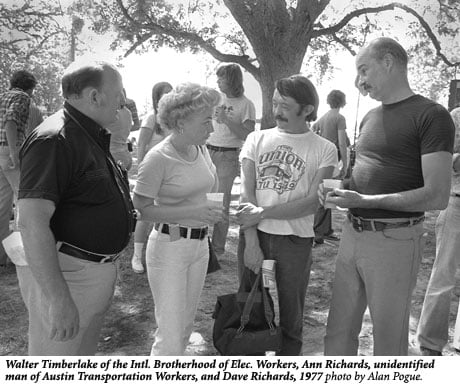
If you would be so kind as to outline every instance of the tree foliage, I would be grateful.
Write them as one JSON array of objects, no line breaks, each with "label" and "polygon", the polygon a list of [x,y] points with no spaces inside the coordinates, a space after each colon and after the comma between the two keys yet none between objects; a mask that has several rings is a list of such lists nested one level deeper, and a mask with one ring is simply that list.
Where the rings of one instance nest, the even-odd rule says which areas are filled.
[{"label": "tree foliage", "polygon": [[[430,64],[437,67],[440,74],[449,72],[444,69],[450,66],[459,65],[460,58],[443,50],[444,37],[459,37],[458,22],[460,18],[460,2],[454,0],[387,2],[380,1],[375,6],[372,0],[335,1],[331,0],[218,0],[214,1],[198,0],[179,1],[151,0],[98,0],[97,30],[102,33],[114,26],[118,35],[112,47],[125,47],[127,55],[167,45],[177,49],[204,50],[220,62],[235,62],[252,74],[261,86],[263,97],[263,126],[268,126],[272,120],[270,105],[275,80],[300,71],[308,50],[308,62],[321,77],[331,68],[330,56],[331,50],[344,49],[353,54],[361,47],[367,34],[382,28],[382,15],[391,12],[397,17],[404,17],[408,22],[408,32],[418,43],[411,48],[414,53],[422,50],[434,57]],[[429,92],[436,94],[436,87]]]}]

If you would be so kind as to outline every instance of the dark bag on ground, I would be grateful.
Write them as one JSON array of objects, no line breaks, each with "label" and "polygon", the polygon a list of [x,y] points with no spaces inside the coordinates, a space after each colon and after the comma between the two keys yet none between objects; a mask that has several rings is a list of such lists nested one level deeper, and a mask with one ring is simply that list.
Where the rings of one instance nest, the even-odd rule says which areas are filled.
[{"label": "dark bag on ground", "polygon": [[210,238],[208,237],[209,257],[208,263],[207,274],[212,273],[221,269],[221,267],[218,261],[218,259],[211,242]]},{"label": "dark bag on ground", "polygon": [[258,274],[250,292],[245,291],[245,275],[249,275],[249,271],[246,267],[238,292],[218,297],[213,315],[214,320],[213,333],[213,342],[215,347],[221,355],[265,355],[266,351],[278,352],[281,348],[281,329],[275,325],[273,300],[267,290],[262,285],[261,270]]}]

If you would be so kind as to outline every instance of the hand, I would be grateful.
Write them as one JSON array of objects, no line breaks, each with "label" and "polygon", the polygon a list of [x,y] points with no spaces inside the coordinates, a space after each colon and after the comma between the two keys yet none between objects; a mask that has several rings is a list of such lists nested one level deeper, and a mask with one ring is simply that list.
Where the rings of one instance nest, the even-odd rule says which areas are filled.
[{"label": "hand", "polygon": [[348,167],[342,167],[338,176],[338,179],[344,179],[347,173],[347,171]]},{"label": "hand", "polygon": [[245,266],[252,270],[256,274],[258,273],[262,265],[264,258],[262,251],[259,245],[255,244],[253,245],[246,244],[244,252],[244,262]]},{"label": "hand", "polygon": [[79,331],[79,313],[73,300],[69,295],[59,302],[51,302],[48,313],[49,323],[51,327],[49,338],[56,341],[67,341],[75,338]]},{"label": "hand", "polygon": [[10,153],[8,168],[10,169],[14,169],[19,167],[19,153],[17,152],[13,152],[15,153]]},{"label": "hand", "polygon": [[224,105],[222,105],[215,108],[215,120],[219,123],[225,123],[225,121],[227,118],[226,110]]},{"label": "hand", "polygon": [[264,209],[255,205],[251,203],[244,203],[239,206],[237,214],[237,220],[243,230],[247,229],[256,225],[262,220],[262,216]]},{"label": "hand", "polygon": [[328,192],[325,202],[334,204],[339,207],[343,208],[347,208],[364,207],[363,203],[365,200],[365,196],[353,191],[341,189],[333,189],[333,191]]},{"label": "hand", "polygon": [[194,209],[194,218],[199,221],[209,224],[213,224],[226,220],[227,216],[224,212],[224,207],[220,208],[205,203],[204,205],[199,206]]}]

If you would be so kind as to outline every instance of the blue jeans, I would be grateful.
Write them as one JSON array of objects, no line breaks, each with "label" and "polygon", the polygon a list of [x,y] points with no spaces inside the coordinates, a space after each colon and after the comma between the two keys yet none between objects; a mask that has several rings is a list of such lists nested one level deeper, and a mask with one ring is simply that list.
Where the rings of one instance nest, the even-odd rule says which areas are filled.
[{"label": "blue jeans", "polygon": [[368,305],[373,324],[374,355],[408,355],[408,334],[411,299],[416,280],[424,244],[424,234],[423,223],[408,227],[394,228],[376,232],[370,231],[357,232],[348,221],[344,221],[342,235],[338,253],[330,308],[327,324],[325,342],[325,355],[357,355],[363,315]]},{"label": "blue jeans", "polygon": [[433,266],[431,275],[427,289],[418,327],[417,336],[419,342],[421,346],[438,351],[442,351],[448,340],[449,315],[451,298],[452,291],[455,287],[456,281],[456,270],[460,263],[460,197],[451,197],[448,206],[445,210],[441,211],[437,219],[435,228],[436,236],[436,257]]},{"label": "blue jeans", "polygon": [[212,244],[216,252],[220,254],[225,251],[225,246],[229,225],[228,217],[231,199],[231,193],[234,181],[239,172],[239,151],[219,151],[209,150],[211,158],[215,166],[218,179],[218,192],[224,193],[223,205],[227,216],[227,220],[215,224],[213,229]]},{"label": "blue jeans", "polygon": [[[280,317],[280,325],[283,337],[281,350],[279,355],[301,355],[302,351],[302,345],[303,317],[306,292],[310,274],[310,270],[312,262],[311,250],[313,238],[305,238],[292,235],[283,235],[269,234],[258,230],[259,243],[264,255],[264,259],[271,259],[276,260],[275,268]],[[253,273],[244,277],[250,276],[251,283],[255,278],[255,274]],[[244,251],[244,234],[240,247]]]}]

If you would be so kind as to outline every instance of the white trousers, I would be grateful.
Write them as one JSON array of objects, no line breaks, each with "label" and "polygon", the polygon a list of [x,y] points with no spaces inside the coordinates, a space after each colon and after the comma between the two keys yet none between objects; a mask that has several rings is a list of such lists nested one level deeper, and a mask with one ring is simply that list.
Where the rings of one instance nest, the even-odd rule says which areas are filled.
[{"label": "white trousers", "polygon": [[206,237],[202,240],[181,238],[176,241],[171,242],[168,234],[158,233],[153,231],[149,238],[146,251],[146,261],[148,277],[154,300],[156,322],[158,327],[155,334],[155,339],[150,355],[183,355],[192,331],[195,316],[206,275],[209,255],[208,245]]}]

